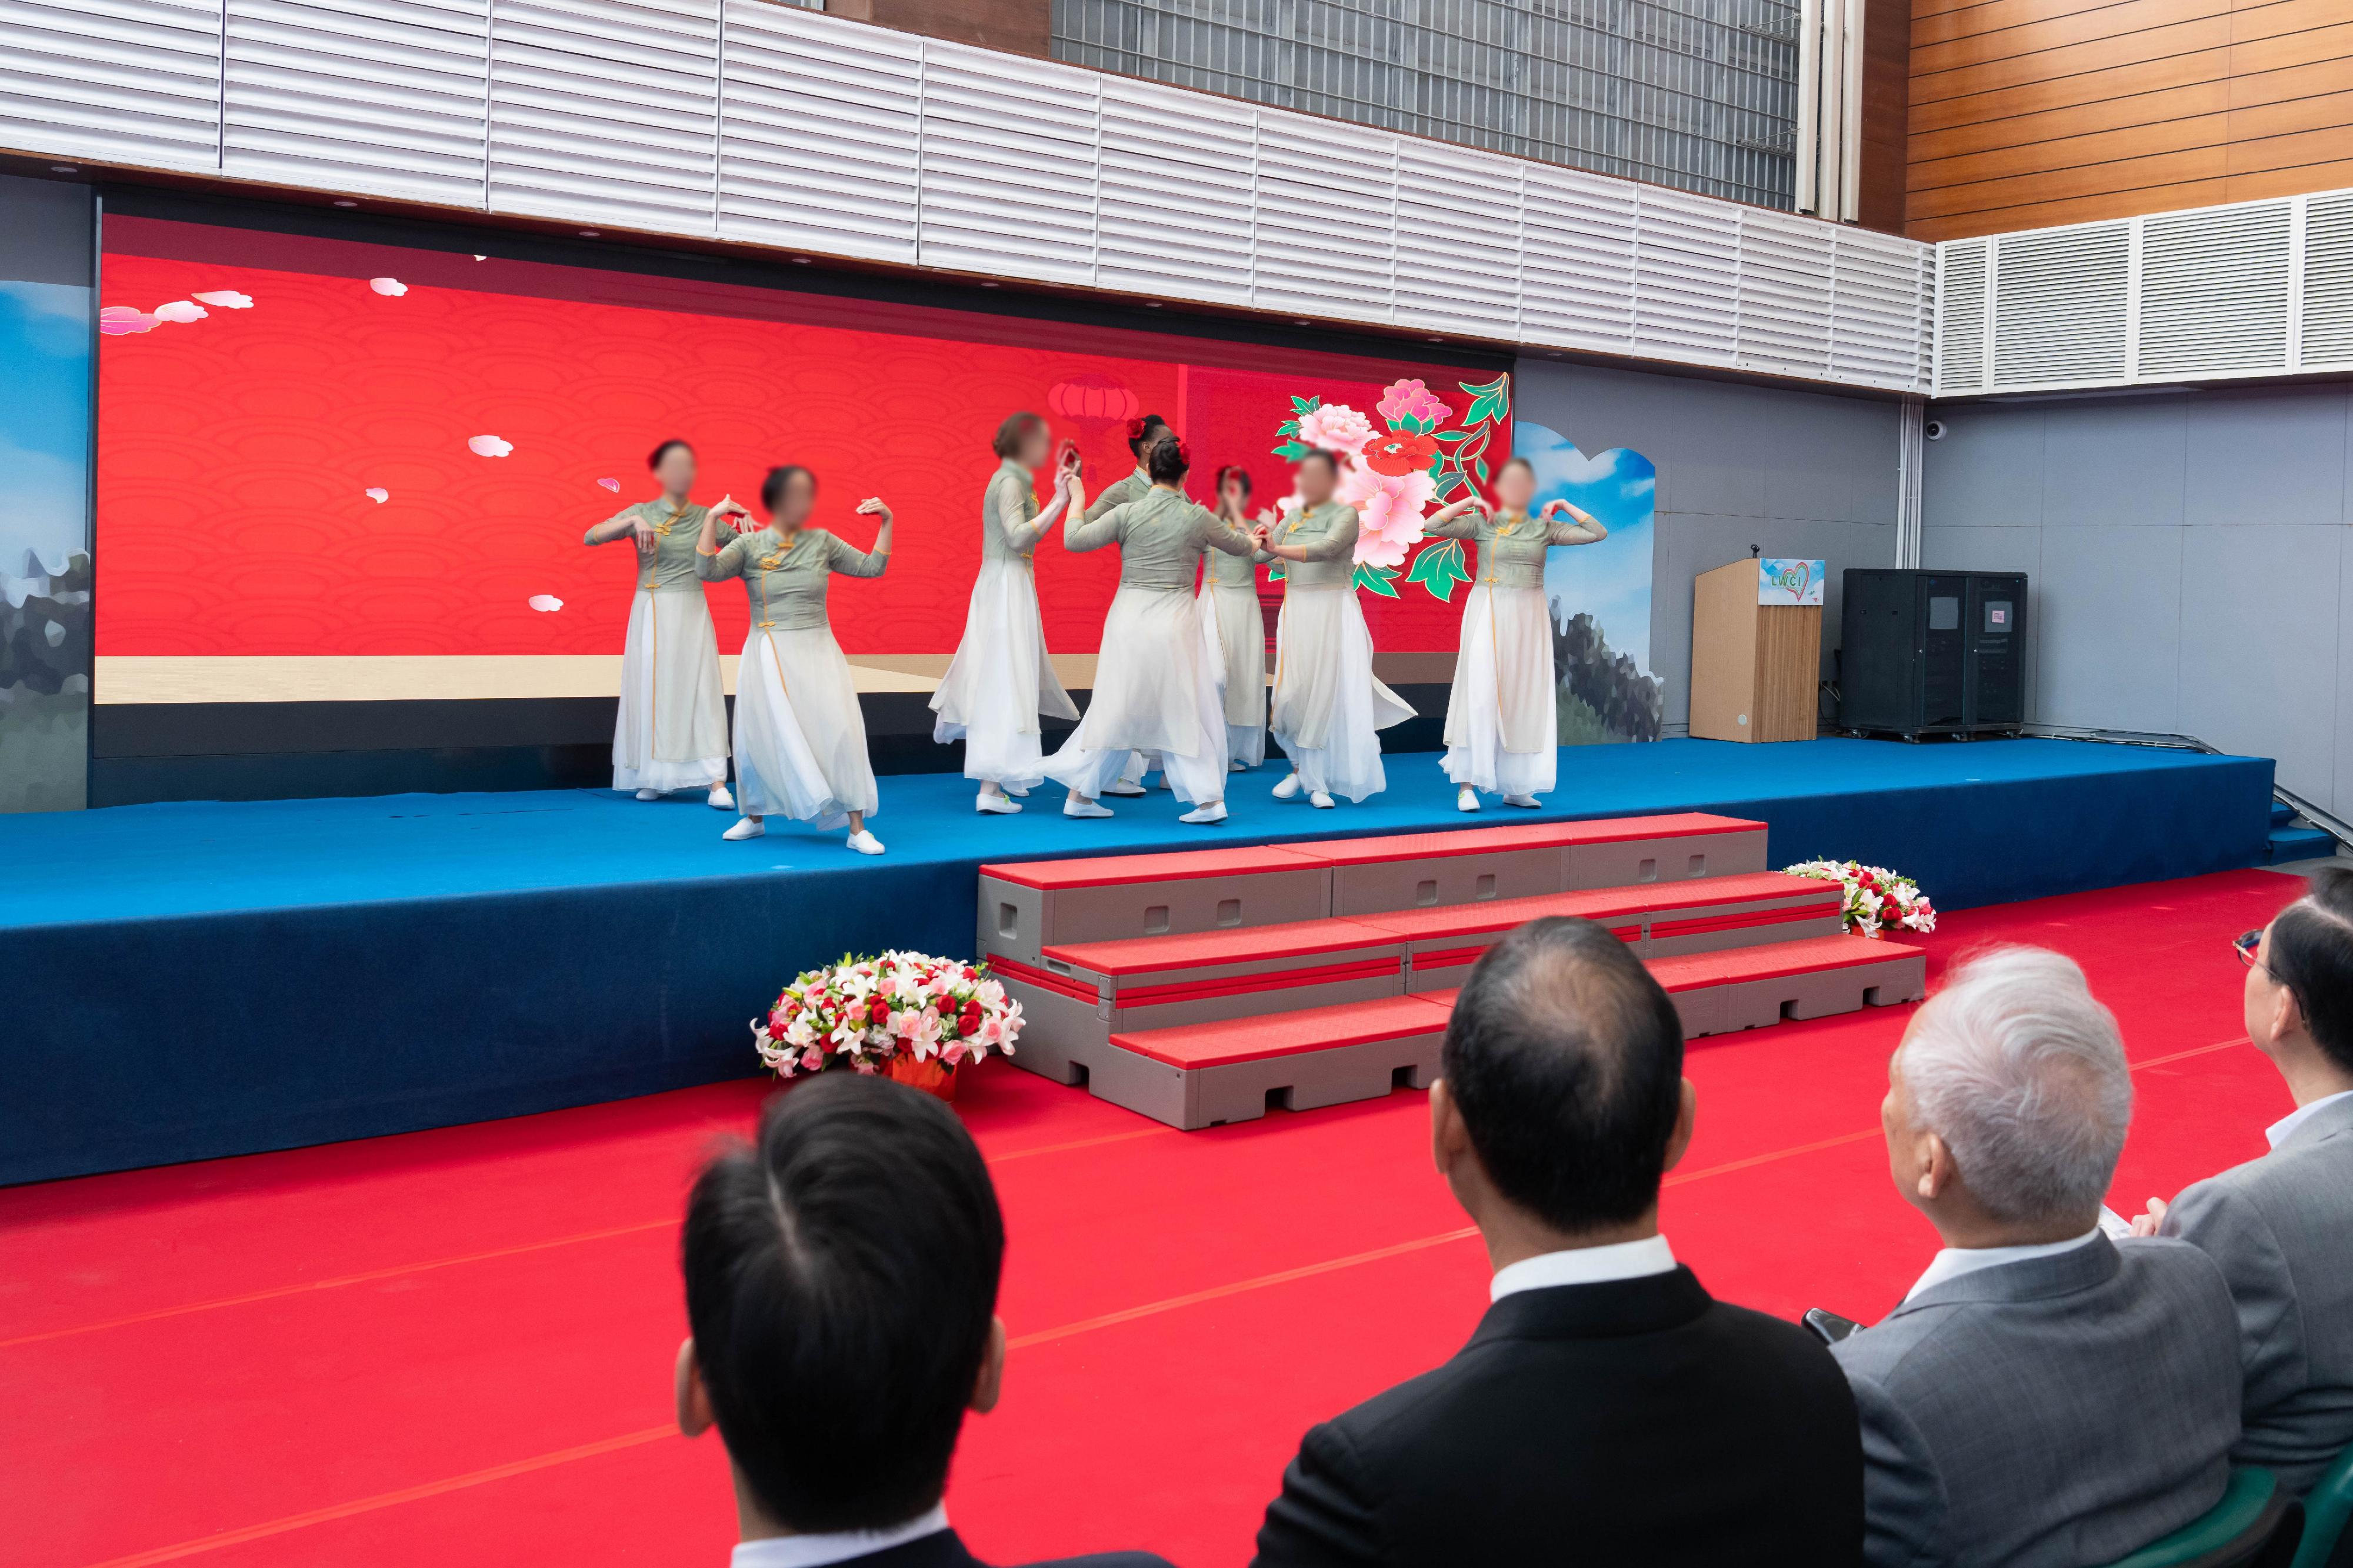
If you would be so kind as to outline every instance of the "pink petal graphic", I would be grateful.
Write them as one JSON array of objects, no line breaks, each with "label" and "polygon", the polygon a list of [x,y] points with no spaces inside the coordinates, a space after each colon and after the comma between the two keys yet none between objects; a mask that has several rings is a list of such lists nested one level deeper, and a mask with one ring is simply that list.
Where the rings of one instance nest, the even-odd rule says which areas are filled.
[{"label": "pink petal graphic", "polygon": [[477,455],[488,458],[503,458],[511,454],[514,445],[494,435],[480,435],[470,438],[467,444],[471,451]]},{"label": "pink petal graphic", "polygon": [[366,489],[363,493],[378,504],[384,504],[389,500],[389,491],[384,488],[374,487]]},{"label": "pink petal graphic", "polygon": [[160,322],[155,315],[129,307],[109,306],[100,310],[100,330],[102,335],[122,335],[146,332],[153,330]]},{"label": "pink petal graphic", "polygon": [[487,256],[480,254],[474,254],[472,258],[480,262],[488,259]]},{"label": "pink petal graphic", "polygon": [[617,495],[620,486],[618,479],[608,478],[601,478],[596,481],[597,485]]},{"label": "pink petal graphic", "polygon": [[385,276],[369,279],[369,287],[376,294],[386,297],[400,297],[407,291],[406,286],[396,279]]},{"label": "pink petal graphic", "polygon": [[235,290],[216,290],[195,293],[190,298],[203,304],[227,310],[245,310],[252,307],[253,300],[249,295]]},{"label": "pink petal graphic", "polygon": [[531,596],[528,602],[530,607],[535,611],[552,613],[559,611],[563,608],[564,601],[553,595],[542,594]]},{"label": "pink petal graphic", "polygon": [[178,323],[190,323],[206,319],[209,313],[205,308],[188,300],[174,300],[157,307],[153,313],[158,321]]}]

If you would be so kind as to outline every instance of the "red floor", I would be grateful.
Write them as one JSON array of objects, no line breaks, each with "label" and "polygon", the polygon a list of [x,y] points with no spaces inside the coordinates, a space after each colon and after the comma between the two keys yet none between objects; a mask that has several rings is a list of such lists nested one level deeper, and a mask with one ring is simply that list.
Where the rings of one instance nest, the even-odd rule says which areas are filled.
[{"label": "red floor", "polygon": [[[0,1193],[0,1555],[17,1568],[120,1568],[194,1559],[210,1565],[723,1564],[733,1518],[721,1450],[670,1427],[670,1365],[683,1323],[673,1250],[683,1188],[712,1140],[748,1128],[762,1089],[748,1082],[519,1121]],[[1450,1354],[1483,1307],[1483,1260],[1428,1163],[1419,1095],[1185,1135],[993,1063],[960,1105],[994,1165],[1012,1238],[1002,1310],[1016,1345],[1002,1406],[967,1427],[949,1508],[975,1549],[997,1561],[1148,1545],[1190,1568],[1244,1563],[1259,1514],[1303,1426]],[[1886,1058],[1908,1008],[1701,1042],[1691,1053],[1700,1131],[1665,1203],[1666,1231],[1717,1294],[1787,1315],[1818,1303],[1868,1321],[1890,1306],[1934,1250],[1933,1234],[1889,1190],[1876,1124]],[[2261,1128],[2290,1108],[2278,1080],[2242,1038],[2231,935],[2267,919],[2295,885],[2257,870],[1956,914],[1926,943],[1937,962],[1993,939],[2044,942],[2077,956],[2123,1022],[2141,1097],[2114,1202],[2120,1211],[2263,1150]]]}]

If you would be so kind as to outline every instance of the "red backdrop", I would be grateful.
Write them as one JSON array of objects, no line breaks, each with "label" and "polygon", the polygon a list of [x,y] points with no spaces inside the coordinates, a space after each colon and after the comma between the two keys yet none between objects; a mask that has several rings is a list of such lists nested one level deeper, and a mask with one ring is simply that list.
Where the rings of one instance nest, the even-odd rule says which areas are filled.
[{"label": "red backdrop", "polygon": [[[819,521],[863,545],[872,530],[849,510],[864,495],[882,495],[899,516],[892,564],[883,579],[834,584],[834,626],[849,653],[947,654],[955,647],[978,554],[977,499],[996,463],[987,443],[1006,413],[1036,408],[1081,442],[1095,490],[1132,468],[1115,416],[1130,405],[1167,415],[1193,447],[1197,498],[1221,462],[1245,463],[1269,502],[1288,487],[1271,447],[1293,392],[1371,410],[1386,382],[1418,375],[1462,407],[1457,384],[1491,374],[579,268],[149,220],[108,223],[101,304],[146,313],[201,293],[241,292],[253,303],[102,339],[97,552],[104,578],[97,630],[100,655],[617,654],[634,574],[627,546],[583,549],[583,528],[651,493],[644,458],[658,439],[681,435],[701,450],[700,500],[752,496],[770,464],[797,460],[820,476]],[[1117,574],[1113,552],[1071,557],[1050,538],[1038,563],[1050,647],[1092,652]],[[1458,611],[1408,585],[1398,601],[1365,596],[1379,647],[1417,651],[1451,648]],[[742,594],[732,584],[711,595],[723,650],[741,643]],[[506,457],[477,456],[474,437],[512,443]],[[529,607],[541,594],[565,602],[556,614]]]}]

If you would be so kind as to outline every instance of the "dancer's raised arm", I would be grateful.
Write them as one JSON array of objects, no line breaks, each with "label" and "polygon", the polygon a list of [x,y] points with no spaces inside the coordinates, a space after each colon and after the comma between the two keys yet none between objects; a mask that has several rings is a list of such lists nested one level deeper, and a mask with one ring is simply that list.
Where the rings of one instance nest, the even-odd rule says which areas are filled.
[{"label": "dancer's raised arm", "polygon": [[[1547,527],[1547,543],[1555,545],[1569,545],[1597,542],[1608,537],[1607,526],[1588,513],[1563,500],[1555,500],[1545,504],[1541,515]],[[1575,521],[1565,523],[1555,521],[1556,513],[1566,511]]]},{"label": "dancer's raised arm", "polygon": [[697,543],[695,565],[698,577],[704,581],[722,581],[743,574],[745,552],[744,542],[748,531],[729,528],[730,537],[723,547],[718,541],[718,531],[724,517],[734,516],[749,520],[749,511],[727,497],[705,512]]},{"label": "dancer's raised arm", "polygon": [[869,498],[855,509],[860,515],[880,516],[881,521],[872,549],[861,552],[839,536],[828,534],[830,548],[828,564],[834,573],[855,577],[874,577],[881,575],[887,566],[892,546],[893,515],[889,506],[879,498]]},{"label": "dancer's raised arm", "polygon": [[1487,515],[1493,510],[1483,500],[1473,491],[1435,512],[1423,522],[1424,537],[1470,540],[1476,538],[1476,524],[1471,514]]}]

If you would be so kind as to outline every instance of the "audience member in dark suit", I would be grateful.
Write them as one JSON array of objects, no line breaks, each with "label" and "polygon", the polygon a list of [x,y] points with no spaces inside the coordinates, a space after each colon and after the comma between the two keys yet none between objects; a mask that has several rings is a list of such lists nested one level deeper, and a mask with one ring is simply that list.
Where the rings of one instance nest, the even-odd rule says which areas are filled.
[{"label": "audience member in dark suit", "polygon": [[2244,1385],[2240,1462],[2271,1468],[2289,1492],[2302,1495],[2353,1438],[2353,871],[2331,866],[2312,878],[2309,891],[2262,931],[2238,939],[2247,963],[2243,1013],[2249,1037],[2279,1070],[2298,1109],[2265,1130],[2272,1152],[2185,1189],[2169,1206],[2154,1198],[2134,1230],[2189,1241],[2220,1264],[2236,1305]]},{"label": "audience member in dark suit", "polygon": [[1892,1059],[1883,1121],[1896,1189],[1934,1224],[1946,1244],[1901,1305],[1881,1324],[1854,1333],[1835,1346],[1860,1406],[1867,1468],[1868,1558],[1874,1568],[2079,1568],[2115,1562],[2211,1509],[2223,1493],[2240,1424],[2236,1326],[2221,1270],[2192,1246],[2155,1240],[2112,1246],[2096,1223],[2129,1122],[2133,1088],[2115,1024],[2069,959],[2022,947],[1992,952],[1966,966],[1919,1010]]},{"label": "audience member in dark suit", "polygon": [[[964,1413],[996,1404],[1007,1349],[1003,1324],[994,1315],[1004,1243],[1001,1217],[987,1167],[960,1121],[937,1099],[880,1079],[830,1072],[775,1100],[764,1117],[757,1148],[724,1153],[701,1174],[691,1197],[681,1246],[691,1335],[675,1364],[679,1422],[691,1438],[717,1425],[732,1469],[741,1536],[733,1568],[978,1568],[948,1523],[941,1498]],[[1124,1553],[1069,1559],[1064,1568],[1167,1568],[1156,1555]]]},{"label": "audience member in dark suit", "polygon": [[1852,1564],[1862,1541],[1861,1461],[1855,1407],[1835,1363],[1800,1328],[1714,1300],[1673,1255],[1656,1221],[1662,1173],[1682,1155],[1691,1133],[1695,1099],[1682,1073],[1683,1042],[1673,1005],[1622,942],[1591,921],[1554,917],[1522,927],[1485,954],[1459,994],[1430,1103],[1435,1163],[1482,1233],[1493,1270],[1490,1307],[1471,1342],[1448,1363],[1309,1431],[1257,1538],[1259,1564],[1389,1564],[1432,1568],[1584,1565]]}]

